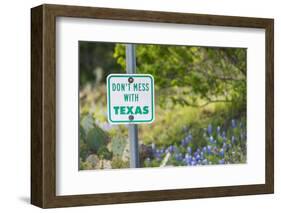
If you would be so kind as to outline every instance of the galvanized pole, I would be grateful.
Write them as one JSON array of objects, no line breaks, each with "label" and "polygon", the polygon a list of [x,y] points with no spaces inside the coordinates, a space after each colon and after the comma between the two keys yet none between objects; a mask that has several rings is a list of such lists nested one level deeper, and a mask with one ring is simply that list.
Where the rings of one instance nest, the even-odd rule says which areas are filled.
[{"label": "galvanized pole", "polygon": [[[128,124],[129,132],[130,152],[130,167],[133,168],[137,168],[140,166],[139,159],[138,139],[138,129],[136,124]],[[136,62],[135,49],[135,45],[133,44],[127,44],[126,47],[126,72],[129,74],[135,74],[136,72]]]}]

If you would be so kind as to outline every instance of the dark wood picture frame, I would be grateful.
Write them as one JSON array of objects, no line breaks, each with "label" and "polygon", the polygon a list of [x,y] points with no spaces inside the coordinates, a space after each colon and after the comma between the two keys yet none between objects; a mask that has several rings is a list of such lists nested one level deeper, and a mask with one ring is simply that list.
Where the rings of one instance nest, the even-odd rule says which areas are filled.
[{"label": "dark wood picture frame", "polygon": [[[274,19],[239,17],[163,12],[117,9],[85,7],[75,6],[53,5],[42,5],[31,9],[31,203],[37,206],[44,208],[74,206],[106,204],[138,202],[170,200],[198,198],[260,194],[274,193]],[[265,154],[266,158],[265,169],[265,184],[218,187],[148,191],[78,195],[60,196],[56,196],[56,78],[56,70],[55,66],[56,62],[56,43],[55,39],[56,31],[56,17],[69,17],[103,19],[167,23],[188,24],[218,26],[257,28],[265,29],[266,38],[266,55],[265,59],[266,63],[266,134],[265,141],[266,145]]]}]

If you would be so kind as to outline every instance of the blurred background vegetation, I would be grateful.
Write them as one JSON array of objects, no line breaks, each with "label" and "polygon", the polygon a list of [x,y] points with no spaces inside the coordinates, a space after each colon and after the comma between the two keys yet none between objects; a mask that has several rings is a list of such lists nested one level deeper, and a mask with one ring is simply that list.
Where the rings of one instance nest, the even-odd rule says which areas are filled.
[{"label": "blurred background vegetation", "polygon": [[[145,124],[139,125],[139,140],[141,167],[147,167],[221,164],[242,163],[246,162],[246,50],[242,48],[223,48],[161,45],[147,45],[137,44],[136,48],[137,64],[137,73],[146,73],[154,76],[155,87],[156,119],[152,124]],[[129,160],[128,130],[126,125],[110,125],[107,120],[106,87],[106,76],[112,73],[125,73],[126,68],[125,59],[125,44],[86,42],[80,41],[79,46],[80,114],[80,169],[96,169],[129,168]]]}]

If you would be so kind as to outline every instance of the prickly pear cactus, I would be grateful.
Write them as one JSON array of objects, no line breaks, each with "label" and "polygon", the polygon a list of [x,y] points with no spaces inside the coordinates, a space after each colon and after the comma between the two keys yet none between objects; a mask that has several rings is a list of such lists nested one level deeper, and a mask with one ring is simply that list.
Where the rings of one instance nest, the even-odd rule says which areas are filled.
[{"label": "prickly pear cactus", "polygon": [[89,131],[86,138],[86,142],[91,150],[93,150],[95,154],[100,148],[101,147],[108,143],[108,137],[107,135],[101,128],[94,124],[93,127]]},{"label": "prickly pear cactus", "polygon": [[103,131],[100,127],[95,124],[93,116],[89,115],[86,115],[83,117],[81,119],[80,125],[83,131],[82,130],[84,137],[84,141],[88,148],[94,152],[92,153],[97,153],[100,148],[104,146],[108,143],[108,137],[107,133]]},{"label": "prickly pear cactus", "polygon": [[112,149],[113,155],[121,157],[124,151],[126,144],[126,139],[124,137],[118,136],[119,137],[114,137],[112,140]]},{"label": "prickly pear cactus", "polygon": [[87,115],[86,115],[81,118],[80,125],[82,127],[83,133],[87,135],[92,128],[93,128],[94,122],[94,118],[89,114]]}]

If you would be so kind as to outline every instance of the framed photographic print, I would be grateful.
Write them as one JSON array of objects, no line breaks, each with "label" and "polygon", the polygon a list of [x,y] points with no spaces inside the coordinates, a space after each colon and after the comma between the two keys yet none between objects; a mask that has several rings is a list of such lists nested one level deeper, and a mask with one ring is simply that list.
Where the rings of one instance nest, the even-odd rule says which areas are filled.
[{"label": "framed photographic print", "polygon": [[274,23],[272,19],[193,14],[57,5],[42,5],[31,9],[31,114],[31,203],[42,208],[169,200],[274,193]]}]

